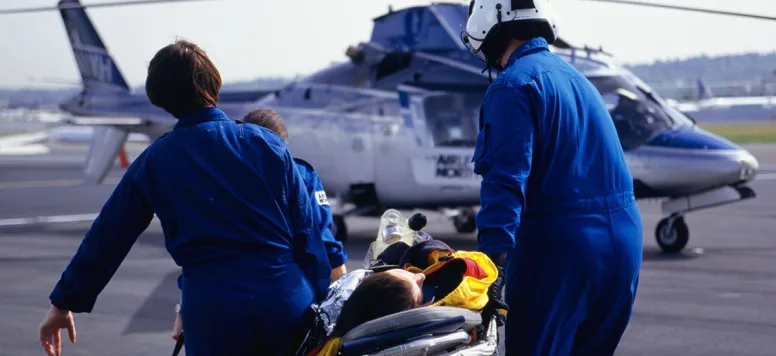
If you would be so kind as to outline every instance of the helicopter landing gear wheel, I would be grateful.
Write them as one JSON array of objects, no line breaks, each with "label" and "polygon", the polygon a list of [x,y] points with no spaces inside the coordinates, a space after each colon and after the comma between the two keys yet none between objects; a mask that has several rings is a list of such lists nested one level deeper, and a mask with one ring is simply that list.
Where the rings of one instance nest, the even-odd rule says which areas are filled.
[{"label": "helicopter landing gear wheel", "polygon": [[472,210],[466,209],[460,211],[460,213],[454,217],[453,221],[455,229],[459,233],[471,233],[476,231],[475,213]]},{"label": "helicopter landing gear wheel", "polygon": [[686,246],[689,240],[689,229],[684,220],[683,216],[678,216],[676,217],[669,217],[664,219],[659,222],[656,228],[655,233],[657,243],[664,253],[678,253]]},{"label": "helicopter landing gear wheel", "polygon": [[348,234],[346,224],[344,218],[344,216],[340,215],[332,215],[333,224],[332,229],[332,233],[336,241],[339,241],[343,243],[347,241]]}]

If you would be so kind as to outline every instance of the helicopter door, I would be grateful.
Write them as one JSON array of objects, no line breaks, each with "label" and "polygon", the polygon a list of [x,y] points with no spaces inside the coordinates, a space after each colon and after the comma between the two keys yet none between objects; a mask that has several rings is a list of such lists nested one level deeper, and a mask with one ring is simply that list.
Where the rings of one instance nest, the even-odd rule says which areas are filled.
[{"label": "helicopter door", "polygon": [[461,194],[466,191],[479,189],[479,182],[472,171],[470,161],[473,147],[437,147],[428,124],[426,107],[430,100],[436,102],[440,99],[453,94],[441,92],[433,92],[409,86],[397,87],[401,115],[376,125],[375,138],[375,178],[377,195],[381,202],[387,205],[406,204],[438,204],[442,202],[455,202],[461,199],[468,199],[469,194]]},{"label": "helicopter door", "polygon": [[378,198],[382,204],[393,205],[402,203],[416,185],[413,180],[409,158],[417,154],[419,147],[423,142],[416,125],[420,124],[417,115],[422,113],[421,99],[425,92],[414,88],[398,87],[399,115],[389,115],[377,117],[373,127],[375,183],[375,188]]},{"label": "helicopter door", "polygon": [[422,121],[424,132],[430,144],[423,150],[424,154],[412,157],[413,174],[418,184],[430,186],[449,191],[466,190],[472,187],[479,188],[479,178],[474,174],[472,161],[478,130],[478,121],[479,109],[482,95],[478,93],[474,94],[459,92],[436,92],[429,93],[418,99],[417,109],[412,112],[418,112],[416,118]]}]

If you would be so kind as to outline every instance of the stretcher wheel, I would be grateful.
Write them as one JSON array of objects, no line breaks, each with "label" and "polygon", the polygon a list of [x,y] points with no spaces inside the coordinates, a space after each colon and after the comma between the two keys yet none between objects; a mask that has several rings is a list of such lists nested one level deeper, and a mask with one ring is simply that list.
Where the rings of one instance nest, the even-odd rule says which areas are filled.
[{"label": "stretcher wheel", "polygon": [[458,233],[472,233],[476,230],[475,213],[470,210],[463,210],[453,219],[454,227]]},{"label": "stretcher wheel", "polygon": [[333,222],[332,231],[333,237],[334,235],[335,240],[339,241],[343,243],[346,242],[348,235],[346,224],[343,216],[339,215],[334,215],[332,218]]},{"label": "stretcher wheel", "polygon": [[667,253],[678,253],[686,246],[689,240],[689,229],[682,216],[674,218],[666,218],[660,221],[657,226],[655,231],[657,243],[662,250]]}]

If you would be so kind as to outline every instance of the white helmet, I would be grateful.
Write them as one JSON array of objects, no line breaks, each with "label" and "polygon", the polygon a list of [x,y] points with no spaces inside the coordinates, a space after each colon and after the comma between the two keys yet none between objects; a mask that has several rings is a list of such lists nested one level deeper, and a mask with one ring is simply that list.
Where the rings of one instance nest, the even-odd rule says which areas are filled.
[{"label": "white helmet", "polygon": [[550,45],[557,39],[558,35],[554,13],[547,0],[471,0],[469,7],[469,15],[465,30],[462,34],[462,40],[472,53],[484,60],[487,60],[482,52],[483,44],[487,38],[498,25],[508,23],[524,25],[518,27],[518,32],[526,31],[530,34],[545,38]]}]

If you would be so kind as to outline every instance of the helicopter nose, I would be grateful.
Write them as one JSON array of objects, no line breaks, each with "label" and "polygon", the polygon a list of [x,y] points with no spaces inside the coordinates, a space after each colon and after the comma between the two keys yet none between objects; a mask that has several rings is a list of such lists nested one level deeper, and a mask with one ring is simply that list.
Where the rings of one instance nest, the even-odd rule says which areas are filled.
[{"label": "helicopter nose", "polygon": [[738,156],[738,162],[740,166],[740,171],[739,176],[740,180],[745,181],[749,181],[753,180],[756,176],[759,170],[759,162],[752,154],[747,151],[742,149]]}]

